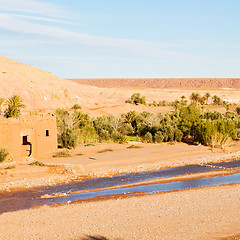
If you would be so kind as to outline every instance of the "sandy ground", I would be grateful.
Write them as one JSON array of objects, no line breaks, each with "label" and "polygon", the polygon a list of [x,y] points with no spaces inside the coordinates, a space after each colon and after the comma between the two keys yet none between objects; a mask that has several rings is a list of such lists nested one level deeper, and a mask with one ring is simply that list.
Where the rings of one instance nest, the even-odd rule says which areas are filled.
[{"label": "sandy ground", "polygon": [[[118,174],[148,171],[191,164],[203,164],[211,162],[217,162],[225,160],[236,159],[240,158],[240,142],[234,142],[236,143],[224,152],[220,149],[213,149],[201,145],[197,146],[181,143],[177,143],[173,145],[164,143],[162,144],[153,144],[135,143],[133,144],[142,148],[136,149],[127,148],[134,143],[123,144],[108,143],[96,144],[92,146],[79,145],[75,150],[71,150],[72,157],[68,158],[54,158],[50,155],[38,160],[47,165],[46,167],[36,166],[30,166],[29,164],[37,159],[26,158],[18,162],[8,162],[0,164],[0,191],[9,191],[38,186],[50,185],[54,185],[58,183],[82,180],[86,178],[101,177],[110,176]],[[100,150],[110,149],[110,152],[99,153]]]},{"label": "sandy ground", "polygon": [[97,239],[179,239],[185,240],[190,239],[218,239],[221,237],[236,235],[240,233],[240,210],[239,206],[240,196],[240,184],[235,185],[205,188],[195,190],[195,189],[136,197],[131,197],[105,200],[101,201],[70,204],[54,207],[42,207],[34,209],[5,213],[0,215],[0,225],[1,239],[89,239],[87,240]]}]

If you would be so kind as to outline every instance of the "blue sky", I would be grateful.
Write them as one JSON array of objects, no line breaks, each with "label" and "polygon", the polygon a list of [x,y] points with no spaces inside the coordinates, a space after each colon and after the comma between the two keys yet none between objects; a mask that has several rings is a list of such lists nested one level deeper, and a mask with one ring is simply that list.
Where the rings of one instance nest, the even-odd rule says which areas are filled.
[{"label": "blue sky", "polygon": [[18,61],[35,66],[53,73],[59,77],[74,78],[123,77],[240,77],[240,0],[234,0],[103,0],[0,0],[0,54]]}]

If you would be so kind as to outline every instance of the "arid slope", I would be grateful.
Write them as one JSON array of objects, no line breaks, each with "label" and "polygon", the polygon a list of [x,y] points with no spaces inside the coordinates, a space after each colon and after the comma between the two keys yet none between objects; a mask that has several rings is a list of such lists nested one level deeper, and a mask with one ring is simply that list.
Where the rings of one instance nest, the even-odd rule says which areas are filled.
[{"label": "arid slope", "polygon": [[71,81],[64,79],[59,78],[52,74],[48,72],[29,65],[23,64],[5,57],[0,56],[0,93],[2,98],[7,98],[14,94],[20,95],[24,99],[24,103],[27,105],[27,109],[54,109],[60,107],[70,106],[75,103],[90,105],[94,104],[94,101],[92,97],[92,93],[97,89],[94,87],[80,85]]}]

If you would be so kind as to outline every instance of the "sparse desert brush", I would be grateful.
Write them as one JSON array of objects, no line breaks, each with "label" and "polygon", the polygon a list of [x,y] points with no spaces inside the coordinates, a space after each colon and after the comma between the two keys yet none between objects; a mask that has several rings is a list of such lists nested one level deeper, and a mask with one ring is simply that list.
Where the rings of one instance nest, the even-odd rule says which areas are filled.
[{"label": "sparse desert brush", "polygon": [[143,148],[143,146],[135,145],[131,145],[126,148],[131,149],[139,149]]},{"label": "sparse desert brush", "polygon": [[45,166],[47,165],[43,163],[38,161],[35,161],[29,164],[31,166]]},{"label": "sparse desert brush", "polygon": [[9,152],[7,149],[3,148],[4,149],[0,149],[0,163],[6,160],[7,156],[8,156]]},{"label": "sparse desert brush", "polygon": [[79,153],[77,153],[76,156],[81,156],[85,154]]},{"label": "sparse desert brush", "polygon": [[97,152],[98,153],[112,152],[113,150],[114,149],[106,148],[108,149],[104,149]]},{"label": "sparse desert brush", "polygon": [[89,143],[88,143],[84,145],[85,147],[94,146],[95,146],[95,144]]},{"label": "sparse desert brush", "polygon": [[10,166],[3,168],[7,170],[14,169],[17,167],[15,165],[12,165]]},{"label": "sparse desert brush", "polygon": [[60,157],[64,158],[68,157],[72,157],[72,156],[68,150],[62,150],[64,151],[57,152],[52,156],[56,158],[62,158]]}]

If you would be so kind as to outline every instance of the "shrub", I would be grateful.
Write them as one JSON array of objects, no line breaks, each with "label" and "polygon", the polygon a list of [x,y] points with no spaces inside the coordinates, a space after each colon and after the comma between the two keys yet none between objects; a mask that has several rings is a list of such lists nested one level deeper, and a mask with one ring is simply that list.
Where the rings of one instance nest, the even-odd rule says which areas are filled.
[{"label": "shrub", "polygon": [[127,136],[117,132],[115,132],[112,134],[112,138],[114,142],[118,142],[116,143],[122,144],[126,143],[128,139]]},{"label": "shrub", "polygon": [[208,143],[209,146],[217,148],[219,147],[224,148],[232,143],[232,139],[228,134],[224,134],[217,132],[216,133],[212,135],[209,142]]},{"label": "shrub", "polygon": [[76,110],[81,109],[81,106],[78,104],[74,104],[72,107],[72,109]]},{"label": "shrub", "polygon": [[7,156],[8,156],[9,152],[7,149],[0,149],[0,163],[6,160]]},{"label": "shrub", "polygon": [[145,97],[146,96],[141,97],[140,93],[134,93],[131,97],[131,102],[135,104],[139,104],[137,103],[142,104],[146,105],[144,104],[146,104]]},{"label": "shrub", "polygon": [[97,118],[93,120],[93,125],[96,131],[99,136],[107,132],[109,134],[111,134],[113,130],[113,128],[109,118],[107,117],[101,116],[103,117],[97,117]]},{"label": "shrub", "polygon": [[121,124],[121,125],[119,129],[120,132],[125,135],[132,135],[134,132],[134,130],[131,124],[129,123],[125,123]]},{"label": "shrub", "polygon": [[144,137],[145,137],[145,141],[149,143],[153,142],[152,141],[152,134],[149,132],[147,132]]},{"label": "shrub", "polygon": [[108,131],[104,129],[102,129],[100,130],[98,136],[99,134],[99,142],[109,141],[110,137],[110,135]]},{"label": "shrub", "polygon": [[159,131],[155,133],[157,134],[154,135],[155,142],[160,143],[162,143],[164,139],[164,137],[162,133],[162,132]]},{"label": "shrub", "polygon": [[94,127],[87,126],[85,127],[81,127],[81,128],[76,130],[78,133],[78,143],[91,143],[98,142],[99,138],[98,134],[96,132]]},{"label": "shrub", "polygon": [[67,157],[72,157],[72,156],[68,150],[64,150],[64,151],[57,152],[52,156],[56,158]]},{"label": "shrub", "polygon": [[174,134],[175,136],[174,137],[176,141],[181,142],[181,141],[183,137],[183,133],[180,131],[182,130],[176,129]]},{"label": "shrub", "polygon": [[77,139],[78,137],[76,133],[76,130],[72,128],[65,128],[60,136],[60,137],[59,141],[63,148],[75,148],[77,144]]}]

